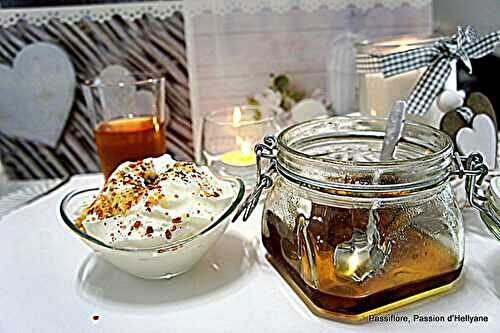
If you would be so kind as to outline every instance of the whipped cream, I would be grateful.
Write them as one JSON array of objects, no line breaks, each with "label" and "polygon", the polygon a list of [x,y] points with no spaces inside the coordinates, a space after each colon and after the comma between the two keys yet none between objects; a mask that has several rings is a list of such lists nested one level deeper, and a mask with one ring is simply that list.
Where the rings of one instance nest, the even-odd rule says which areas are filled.
[{"label": "whipped cream", "polygon": [[105,184],[93,203],[84,212],[77,222],[88,234],[112,246],[123,247],[145,248],[173,242],[195,235],[208,226],[219,217],[231,202],[235,195],[234,191],[230,184],[215,177],[207,167],[200,167],[191,162],[180,162],[173,160],[168,154],[157,158],[150,158],[135,162],[125,162],[116,169]]}]

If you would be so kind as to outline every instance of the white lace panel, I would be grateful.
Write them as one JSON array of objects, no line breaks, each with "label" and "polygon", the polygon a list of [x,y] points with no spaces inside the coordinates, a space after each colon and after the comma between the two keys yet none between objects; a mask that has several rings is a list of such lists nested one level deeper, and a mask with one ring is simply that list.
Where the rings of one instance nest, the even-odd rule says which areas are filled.
[{"label": "white lace panel", "polygon": [[115,4],[33,8],[23,9],[0,9],[0,26],[6,27],[14,24],[21,19],[26,21],[30,24],[42,25],[47,23],[50,19],[57,18],[64,23],[74,23],[80,21],[83,17],[96,22],[103,22],[118,14],[125,19],[134,20],[146,14],[163,19],[170,16],[176,12],[181,12],[186,16],[196,16],[202,14],[208,14],[223,15],[238,12],[254,14],[263,11],[270,11],[278,13],[285,13],[291,10],[302,10],[310,12],[322,9],[335,10],[341,10],[351,6],[364,10],[380,6],[391,9],[405,5],[409,5],[416,8],[420,8],[431,4],[433,0],[306,0],[186,0],[182,1],[164,1]]},{"label": "white lace panel", "polygon": [[39,25],[45,25],[52,19],[56,18],[63,23],[75,23],[85,18],[94,22],[102,22],[107,21],[115,15],[119,15],[122,19],[133,20],[137,19],[145,15],[151,15],[157,18],[164,19],[171,16],[176,12],[183,12],[184,7],[182,1],[164,1],[160,2],[148,2],[96,5],[69,6],[53,7],[47,7],[19,9],[0,9],[0,26],[7,27],[15,24],[20,20],[25,20],[28,24]]},{"label": "white lace panel", "polygon": [[342,10],[350,6],[365,10],[379,6],[392,9],[408,4],[416,8],[420,8],[430,4],[433,0],[414,0],[410,1],[406,0],[184,0],[185,14],[189,16],[194,16],[202,14],[208,14],[223,15],[231,13],[240,12],[254,14],[263,11],[270,11],[282,14],[292,10],[301,10],[310,12],[322,9],[335,10]]}]

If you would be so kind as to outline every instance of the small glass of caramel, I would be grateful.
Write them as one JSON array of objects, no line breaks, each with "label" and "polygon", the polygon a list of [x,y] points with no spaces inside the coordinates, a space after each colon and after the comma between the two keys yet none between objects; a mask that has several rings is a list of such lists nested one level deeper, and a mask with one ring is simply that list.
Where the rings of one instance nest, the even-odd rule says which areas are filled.
[{"label": "small glass of caramel", "polygon": [[165,81],[163,77],[141,73],[132,73],[125,72],[119,67],[111,67],[106,68],[106,72],[91,80],[86,81],[82,87],[88,111],[94,126],[95,142],[103,173],[107,179],[117,166],[126,161],[140,160],[144,158],[160,156],[166,152],[165,125]]}]

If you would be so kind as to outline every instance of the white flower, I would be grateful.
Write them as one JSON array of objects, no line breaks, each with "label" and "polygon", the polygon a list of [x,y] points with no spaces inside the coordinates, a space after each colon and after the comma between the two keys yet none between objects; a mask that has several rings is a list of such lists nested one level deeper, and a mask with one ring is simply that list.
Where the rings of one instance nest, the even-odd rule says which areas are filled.
[{"label": "white flower", "polygon": [[280,105],[282,101],[282,97],[280,92],[276,92],[268,88],[261,93],[255,95],[254,98],[259,104],[259,107],[264,111],[270,110],[279,111],[281,110]]},{"label": "white flower", "polygon": [[328,114],[325,105],[320,101],[316,99],[311,98],[307,98],[302,100],[293,106],[291,110],[292,118],[294,122],[300,122],[316,118],[325,116]]}]

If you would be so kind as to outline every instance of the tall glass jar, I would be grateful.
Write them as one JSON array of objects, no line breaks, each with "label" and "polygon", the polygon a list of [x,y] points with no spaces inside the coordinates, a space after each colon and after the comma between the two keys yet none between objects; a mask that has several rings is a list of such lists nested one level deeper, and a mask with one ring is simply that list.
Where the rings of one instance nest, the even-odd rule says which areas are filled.
[{"label": "tall glass jar", "polygon": [[[390,77],[385,77],[381,67],[366,64],[373,62],[381,66],[378,57],[393,55],[398,53],[431,46],[435,43],[444,38],[444,36],[428,36],[410,35],[367,41],[356,44],[357,96],[358,110],[362,115],[381,116],[387,116],[396,101],[407,99],[417,83],[426,70],[427,66],[415,69]],[[438,97],[424,115],[408,115],[407,119],[417,122],[424,123],[439,128],[442,117],[449,110],[438,102]],[[444,84],[443,90],[453,92],[458,96],[457,85],[456,61],[452,61],[450,65],[451,71]]]},{"label": "tall glass jar", "polygon": [[262,223],[262,238],[271,262],[313,311],[324,316],[355,321],[364,319],[370,314],[388,310],[406,303],[450,289],[461,274],[464,254],[464,235],[461,215],[448,180],[455,168],[452,142],[447,135],[426,125],[406,123],[392,161],[379,161],[384,134],[385,124],[384,119],[337,117],[306,122],[287,128],[277,138],[271,163],[277,172],[264,204]]}]

